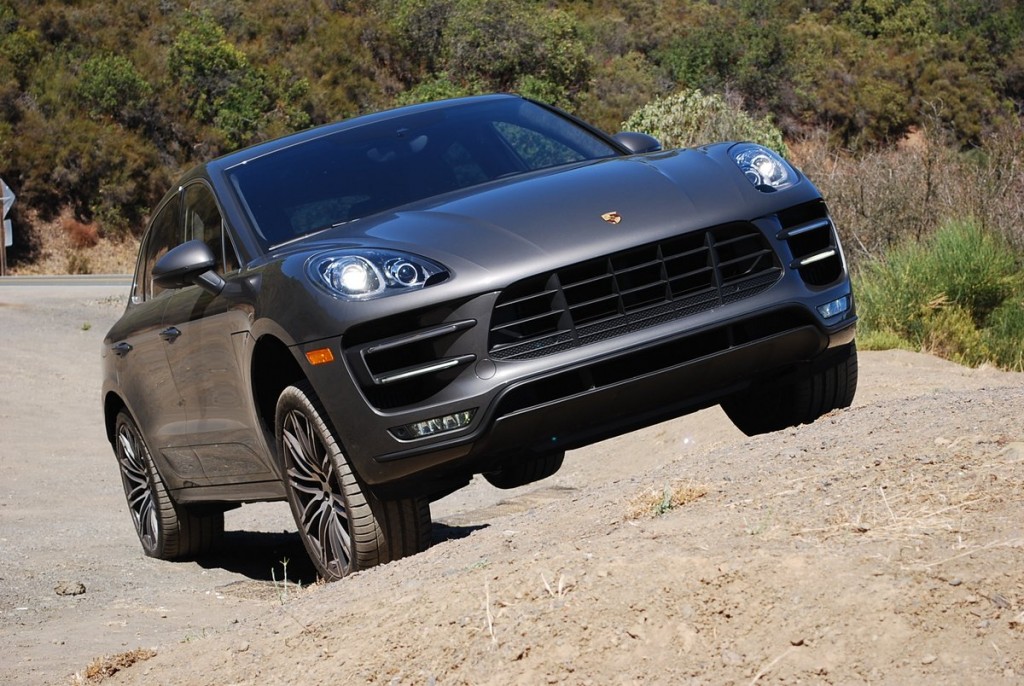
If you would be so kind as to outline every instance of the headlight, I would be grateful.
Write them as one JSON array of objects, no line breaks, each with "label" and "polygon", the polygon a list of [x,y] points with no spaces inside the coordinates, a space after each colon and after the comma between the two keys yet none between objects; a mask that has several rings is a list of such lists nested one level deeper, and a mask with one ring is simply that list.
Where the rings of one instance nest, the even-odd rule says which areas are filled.
[{"label": "headlight", "polygon": [[791,187],[797,183],[798,177],[792,166],[776,153],[759,145],[748,143],[742,143],[731,148],[731,154],[735,162],[747,178],[760,192],[773,192]]},{"label": "headlight", "polygon": [[311,276],[331,293],[349,300],[367,300],[419,289],[446,280],[449,276],[449,271],[441,265],[420,256],[387,250],[357,249],[319,255],[310,262]]}]

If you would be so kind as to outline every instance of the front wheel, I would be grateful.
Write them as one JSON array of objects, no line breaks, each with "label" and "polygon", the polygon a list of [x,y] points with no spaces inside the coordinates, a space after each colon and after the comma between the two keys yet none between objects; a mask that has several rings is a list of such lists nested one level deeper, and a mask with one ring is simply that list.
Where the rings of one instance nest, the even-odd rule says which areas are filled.
[{"label": "front wheel", "polygon": [[827,357],[808,370],[806,374],[793,381],[759,386],[732,397],[722,403],[722,408],[736,427],[749,436],[776,431],[785,428],[811,422],[832,410],[849,407],[855,395],[858,376],[857,350],[854,342]]},{"label": "front wheel", "polygon": [[211,551],[223,537],[224,515],[221,510],[205,511],[177,504],[172,500],[160,475],[156,468],[144,439],[134,420],[127,411],[123,410],[116,417],[114,448],[130,513],[143,550],[147,556],[168,560],[198,557]]},{"label": "front wheel", "polygon": [[388,500],[378,498],[359,481],[332,430],[325,420],[326,414],[309,384],[303,382],[284,389],[278,400],[275,421],[278,453],[283,461],[287,497],[303,543],[318,573],[326,580],[337,580],[351,573],[425,550],[430,543],[431,523],[428,501],[419,497]]}]

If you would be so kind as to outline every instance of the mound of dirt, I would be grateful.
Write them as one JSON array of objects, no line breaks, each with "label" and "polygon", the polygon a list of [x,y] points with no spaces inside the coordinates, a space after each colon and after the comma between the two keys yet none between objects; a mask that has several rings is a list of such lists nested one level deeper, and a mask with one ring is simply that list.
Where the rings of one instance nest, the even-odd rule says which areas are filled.
[{"label": "mound of dirt", "polygon": [[[198,642],[164,647],[157,657],[118,675],[117,683],[289,683],[362,683],[421,684],[889,682],[1000,683],[1024,678],[1024,435],[1017,420],[1024,415],[1024,395],[1019,387],[942,391],[857,407],[807,427],[682,455],[657,468],[619,481],[537,489],[539,495],[503,514],[492,507],[448,519],[476,529],[464,538],[440,543],[421,555],[279,600],[266,613]],[[629,519],[629,499],[678,484],[700,484],[707,494],[653,518]],[[622,441],[617,457],[626,461],[649,445],[638,437]]]},{"label": "mound of dirt", "polygon": [[862,384],[854,406],[807,426],[750,439],[739,434],[716,408],[570,453],[561,472],[544,482],[503,493],[481,481],[433,505],[435,545],[426,552],[328,585],[314,584],[284,504],[251,505],[229,513],[225,551],[216,559],[175,564],[145,559],[134,539],[110,450],[99,424],[95,354],[107,324],[120,308],[99,286],[61,293],[0,286],[0,376],[8,389],[0,397],[0,518],[0,650],[2,683],[217,684],[242,683],[510,684],[709,683],[1020,683],[1024,670],[1024,375],[964,368],[924,355],[903,352],[861,353]]}]

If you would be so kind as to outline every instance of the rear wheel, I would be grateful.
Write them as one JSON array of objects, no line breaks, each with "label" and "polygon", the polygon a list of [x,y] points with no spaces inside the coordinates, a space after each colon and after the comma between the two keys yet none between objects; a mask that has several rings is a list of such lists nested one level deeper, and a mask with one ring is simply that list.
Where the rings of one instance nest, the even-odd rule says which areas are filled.
[{"label": "rear wheel", "polygon": [[503,465],[500,469],[482,474],[492,486],[503,489],[511,489],[550,477],[558,471],[562,465],[564,457],[564,451],[558,451]]},{"label": "rear wheel", "polygon": [[758,386],[724,401],[721,406],[734,424],[748,436],[780,430],[784,428],[812,422],[821,416],[835,409],[848,407],[852,402],[856,391],[858,375],[857,353],[855,343],[851,343],[812,367],[807,374],[794,381]]},{"label": "rear wheel", "polygon": [[139,429],[127,411],[121,410],[116,419],[114,448],[130,513],[145,554],[152,557],[169,560],[196,557],[207,553],[217,545],[223,537],[224,523],[223,511],[205,511],[176,504],[170,497]]},{"label": "rear wheel", "polygon": [[283,461],[287,496],[303,543],[318,573],[327,580],[336,580],[354,571],[391,561],[426,549],[430,543],[431,523],[428,500],[420,498],[379,499],[360,482],[325,419],[326,414],[311,387],[305,382],[286,388],[278,399],[275,422],[278,452]]}]

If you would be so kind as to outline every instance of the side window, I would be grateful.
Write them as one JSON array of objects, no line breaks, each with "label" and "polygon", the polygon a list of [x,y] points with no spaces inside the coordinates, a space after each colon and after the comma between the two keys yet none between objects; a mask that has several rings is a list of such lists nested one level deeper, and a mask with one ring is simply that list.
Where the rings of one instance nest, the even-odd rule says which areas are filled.
[{"label": "side window", "polygon": [[175,196],[161,209],[151,222],[146,241],[144,270],[142,281],[143,299],[151,299],[166,290],[152,282],[152,269],[158,260],[171,249],[182,242],[179,218],[180,196]]},{"label": "side window", "polygon": [[196,183],[186,188],[184,195],[185,240],[201,240],[208,245],[216,258],[215,271],[222,275],[235,271],[239,268],[238,261],[234,248],[224,229],[220,212],[212,192],[204,185]]}]

